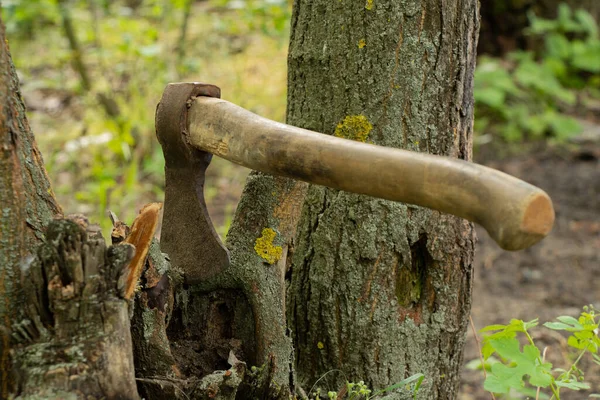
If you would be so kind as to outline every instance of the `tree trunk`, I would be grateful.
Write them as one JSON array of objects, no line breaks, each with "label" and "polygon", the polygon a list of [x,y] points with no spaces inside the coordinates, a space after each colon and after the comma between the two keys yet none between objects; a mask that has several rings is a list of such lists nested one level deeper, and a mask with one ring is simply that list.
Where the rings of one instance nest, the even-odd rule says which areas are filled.
[{"label": "tree trunk", "polygon": [[[419,393],[420,399],[456,398],[466,328],[471,305],[472,265],[474,239],[473,226],[461,219],[424,208],[385,201],[316,186],[308,189],[300,223],[293,260],[287,312],[295,349],[297,374],[300,384],[307,388],[328,372],[318,385],[325,390],[339,390],[346,379],[356,382],[362,379],[372,387],[381,389],[416,373],[425,373],[426,383]],[[470,0],[437,2],[430,0],[400,2],[371,0],[365,2],[309,1],[295,0],[289,55],[287,122],[300,127],[386,146],[471,160],[473,109],[473,84],[478,28],[478,1]]]},{"label": "tree trunk", "polygon": [[125,294],[127,289],[128,265],[135,252],[134,246],[127,244],[106,248],[106,244],[97,227],[89,226],[85,220],[80,219],[76,222],[71,220],[57,220],[50,222],[44,243],[38,247],[34,257],[22,266],[23,288],[27,301],[24,307],[28,318],[14,322],[11,336],[13,341],[13,367],[17,389],[14,394],[22,398],[64,399],[71,398],[102,399],[138,399],[134,370],[128,303]]},{"label": "tree trunk", "polygon": [[20,94],[18,78],[10,54],[3,25],[0,21],[0,132],[1,136],[0,175],[0,202],[2,209],[0,220],[0,326],[6,330],[0,333],[0,398],[6,397],[9,390],[9,380],[10,363],[8,357],[9,346],[7,333],[11,328],[11,322],[19,320],[24,317],[23,292],[20,286],[20,265],[24,260],[40,242],[44,235],[44,228],[53,217],[61,213],[53,194],[43,165],[43,161],[25,115],[25,107]]}]

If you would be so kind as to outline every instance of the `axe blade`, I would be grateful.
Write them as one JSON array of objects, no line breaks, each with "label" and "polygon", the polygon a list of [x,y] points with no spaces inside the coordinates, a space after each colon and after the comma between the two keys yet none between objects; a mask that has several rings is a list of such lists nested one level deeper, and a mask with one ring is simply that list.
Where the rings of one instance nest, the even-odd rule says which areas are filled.
[{"label": "axe blade", "polygon": [[230,263],[229,253],[216,232],[209,216],[204,198],[204,187],[206,170],[210,163],[213,154],[188,146],[187,115],[190,103],[196,96],[220,97],[220,90],[217,86],[200,83],[179,83],[167,85],[156,111],[156,133],[165,157],[165,193],[164,210],[161,235],[161,247],[170,257],[172,262],[185,272],[186,283],[192,284],[209,279],[228,267]]}]

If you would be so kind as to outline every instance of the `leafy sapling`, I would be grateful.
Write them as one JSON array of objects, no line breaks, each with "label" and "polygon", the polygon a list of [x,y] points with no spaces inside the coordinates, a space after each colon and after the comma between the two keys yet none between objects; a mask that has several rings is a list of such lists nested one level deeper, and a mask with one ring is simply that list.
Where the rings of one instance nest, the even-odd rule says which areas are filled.
[{"label": "leafy sapling", "polygon": [[[598,314],[593,306],[586,306],[578,318],[567,316],[557,317],[557,321],[545,323],[543,326],[549,329],[570,333],[567,342],[569,346],[577,351],[577,356],[568,369],[555,368],[545,358],[545,350],[541,352],[529,332],[538,326],[538,320],[526,321],[514,319],[507,325],[490,325],[480,331],[488,334],[483,339],[481,351],[487,373],[484,385],[485,390],[494,393],[507,395],[513,391],[528,395],[535,395],[538,399],[545,391],[550,393],[550,399],[560,400],[561,390],[566,389],[576,391],[590,389],[589,385],[584,380],[584,373],[578,367],[579,362],[586,354],[591,355],[595,363],[600,364],[600,357],[597,352],[600,346]],[[519,339],[525,339],[526,343],[523,347]],[[495,361],[493,355],[500,359]]]}]

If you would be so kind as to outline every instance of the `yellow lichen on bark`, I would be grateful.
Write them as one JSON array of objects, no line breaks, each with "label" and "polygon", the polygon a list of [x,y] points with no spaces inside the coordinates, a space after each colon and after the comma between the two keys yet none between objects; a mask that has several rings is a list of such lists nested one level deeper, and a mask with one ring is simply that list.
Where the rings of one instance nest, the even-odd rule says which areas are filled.
[{"label": "yellow lichen on bark", "polygon": [[273,242],[276,236],[276,232],[270,228],[264,228],[260,237],[256,239],[254,248],[257,254],[266,261],[270,264],[274,264],[276,262],[281,258],[282,254],[282,246],[275,246]]},{"label": "yellow lichen on bark", "polygon": [[351,116],[346,116],[343,121],[339,123],[336,127],[334,134],[337,137],[345,138],[362,142],[366,142],[367,139],[373,127],[372,125],[364,115],[355,115]]}]

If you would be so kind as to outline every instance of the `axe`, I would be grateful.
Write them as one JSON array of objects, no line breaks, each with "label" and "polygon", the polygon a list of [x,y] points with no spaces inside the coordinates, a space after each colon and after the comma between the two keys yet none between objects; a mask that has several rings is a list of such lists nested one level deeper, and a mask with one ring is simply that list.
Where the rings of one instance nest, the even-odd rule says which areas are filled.
[{"label": "axe", "polygon": [[342,190],[425,207],[464,218],[483,226],[494,240],[505,250],[521,250],[534,244],[550,233],[555,218],[552,201],[544,191],[516,178],[496,170],[463,160],[390,148],[339,138],[276,122],[259,116],[220,98],[220,89],[213,85],[198,83],[168,84],[157,108],[156,119],[157,135],[165,156],[166,187],[161,244],[175,262],[183,268],[188,282],[192,283],[208,279],[229,265],[229,254],[213,227],[205,205],[203,190],[206,170],[213,154],[252,169]]}]

